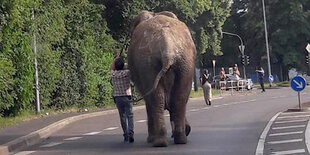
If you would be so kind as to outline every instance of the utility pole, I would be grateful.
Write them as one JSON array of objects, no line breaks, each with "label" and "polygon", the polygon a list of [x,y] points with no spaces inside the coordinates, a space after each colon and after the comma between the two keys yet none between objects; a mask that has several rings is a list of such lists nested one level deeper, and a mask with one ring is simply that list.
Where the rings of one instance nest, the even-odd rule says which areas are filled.
[{"label": "utility pole", "polygon": [[[266,46],[267,55],[268,67],[268,73],[269,77],[268,75],[269,78],[271,74],[272,76],[271,71],[270,58],[269,53],[269,49],[268,38],[267,25],[266,20],[265,5],[264,0],[262,0],[263,9],[264,25],[265,32]],[[269,85],[271,88],[271,84],[272,84],[270,81]]]},{"label": "utility pole", "polygon": [[[38,73],[37,60],[36,56],[37,57],[36,39],[36,34],[34,29],[33,34],[33,45],[34,55],[34,59],[35,75],[35,89],[36,103],[36,107],[37,113],[40,113],[40,104],[39,89],[39,84]],[[33,14],[32,16],[33,22],[35,18],[34,14],[34,10],[33,9]]]}]

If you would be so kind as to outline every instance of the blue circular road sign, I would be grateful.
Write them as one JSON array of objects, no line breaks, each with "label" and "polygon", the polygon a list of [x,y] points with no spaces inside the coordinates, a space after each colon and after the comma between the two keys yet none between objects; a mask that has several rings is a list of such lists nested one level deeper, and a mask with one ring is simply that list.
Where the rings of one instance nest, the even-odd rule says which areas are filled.
[{"label": "blue circular road sign", "polygon": [[271,75],[270,74],[269,78],[268,78],[270,83],[272,83],[274,81],[274,77]]},{"label": "blue circular road sign", "polygon": [[300,76],[297,76],[292,79],[290,85],[291,83],[291,88],[295,91],[299,92],[303,90],[305,88],[306,84],[306,82],[304,78]]}]

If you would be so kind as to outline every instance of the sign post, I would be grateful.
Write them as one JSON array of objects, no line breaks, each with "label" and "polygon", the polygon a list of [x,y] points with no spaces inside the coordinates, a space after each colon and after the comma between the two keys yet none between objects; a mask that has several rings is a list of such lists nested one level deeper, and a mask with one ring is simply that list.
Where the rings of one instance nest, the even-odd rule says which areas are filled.
[{"label": "sign post", "polygon": [[301,108],[300,97],[300,92],[303,91],[306,85],[306,83],[305,79],[301,76],[296,76],[291,80],[290,85],[291,83],[291,87],[294,91],[298,92],[298,97],[299,107],[300,111],[302,107]]}]

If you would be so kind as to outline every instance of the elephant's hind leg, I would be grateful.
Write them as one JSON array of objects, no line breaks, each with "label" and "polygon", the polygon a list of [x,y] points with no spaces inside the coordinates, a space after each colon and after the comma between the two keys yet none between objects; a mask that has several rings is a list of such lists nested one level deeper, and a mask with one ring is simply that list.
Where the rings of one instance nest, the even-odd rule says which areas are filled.
[{"label": "elephant's hind leg", "polygon": [[186,75],[181,78],[176,80],[175,83],[174,89],[172,90],[173,92],[170,102],[171,102],[171,110],[172,116],[171,116],[175,126],[173,135],[174,137],[174,142],[177,144],[186,144],[187,142],[187,136],[190,132],[191,128],[186,119],[186,106],[190,92],[192,79],[191,76],[187,77]]},{"label": "elephant's hind leg", "polygon": [[165,147],[168,145],[167,138],[167,133],[165,125],[164,111],[165,105],[165,97],[164,90],[161,85],[158,85],[158,86],[154,93],[150,94],[146,99],[148,119],[148,127],[149,131],[148,142],[150,142],[156,147]]}]

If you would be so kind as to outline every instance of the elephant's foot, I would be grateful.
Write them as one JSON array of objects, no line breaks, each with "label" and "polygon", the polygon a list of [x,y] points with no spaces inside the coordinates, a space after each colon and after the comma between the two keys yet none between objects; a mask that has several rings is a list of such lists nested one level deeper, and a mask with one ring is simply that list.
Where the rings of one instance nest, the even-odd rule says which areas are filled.
[{"label": "elephant's foot", "polygon": [[186,133],[176,132],[174,134],[174,143],[177,144],[186,144],[187,142],[187,138],[185,134]]},{"label": "elephant's foot", "polygon": [[155,138],[154,136],[150,136],[150,134],[147,138],[147,143],[153,143]]},{"label": "elephant's foot", "polygon": [[191,130],[191,126],[187,124],[186,123],[185,132],[186,136],[188,136]]},{"label": "elephant's foot", "polygon": [[166,137],[162,137],[160,138],[155,138],[153,142],[153,146],[156,147],[167,147],[168,145],[168,143]]}]

